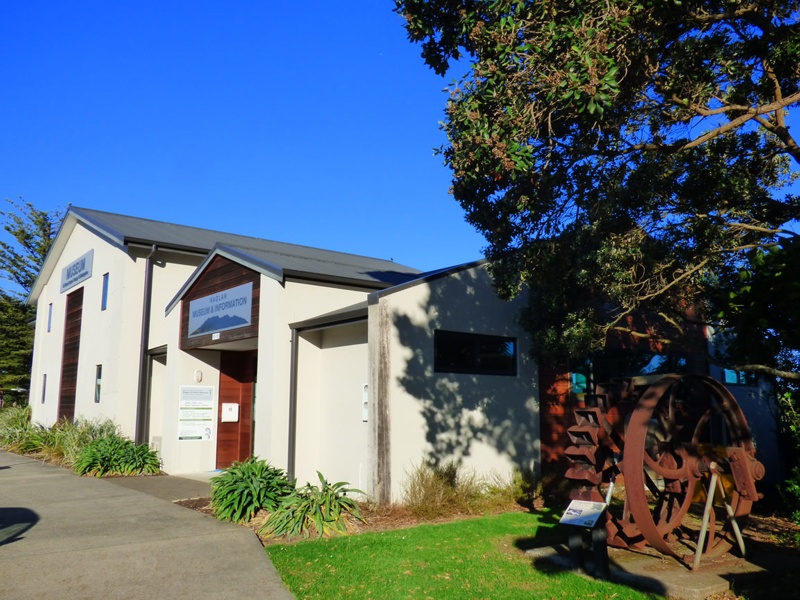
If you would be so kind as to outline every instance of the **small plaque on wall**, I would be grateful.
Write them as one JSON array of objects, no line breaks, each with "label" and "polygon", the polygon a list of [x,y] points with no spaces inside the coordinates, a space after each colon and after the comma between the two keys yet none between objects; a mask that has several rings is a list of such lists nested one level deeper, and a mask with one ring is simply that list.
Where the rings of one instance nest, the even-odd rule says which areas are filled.
[{"label": "small plaque on wall", "polygon": [[239,422],[239,403],[222,403],[221,422]]}]

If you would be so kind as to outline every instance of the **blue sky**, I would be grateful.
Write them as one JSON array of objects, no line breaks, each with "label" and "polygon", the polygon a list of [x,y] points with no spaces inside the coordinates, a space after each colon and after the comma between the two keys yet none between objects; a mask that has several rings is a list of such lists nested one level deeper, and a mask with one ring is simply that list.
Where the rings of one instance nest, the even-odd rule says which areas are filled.
[{"label": "blue sky", "polygon": [[437,77],[419,58],[419,47],[409,43],[392,0],[351,0],[339,3],[311,0],[301,3],[258,0],[140,0],[135,2],[6,0],[0,13],[0,87],[0,198],[22,198],[45,210],[74,205],[389,259],[427,271],[481,258],[484,241],[465,221],[461,207],[447,194],[451,175],[432,150],[446,141],[437,124],[443,117],[448,79]]},{"label": "blue sky", "polygon": [[439,126],[446,99],[443,89],[451,80],[438,77],[423,64],[417,46],[410,44],[391,0],[351,0],[347,2],[184,1],[74,2],[28,0],[4,3],[0,20],[0,120],[0,197],[22,198],[45,210],[74,205],[383,258],[427,270],[481,258],[484,241],[464,220],[463,211],[448,193],[450,174],[433,150],[445,141]]}]

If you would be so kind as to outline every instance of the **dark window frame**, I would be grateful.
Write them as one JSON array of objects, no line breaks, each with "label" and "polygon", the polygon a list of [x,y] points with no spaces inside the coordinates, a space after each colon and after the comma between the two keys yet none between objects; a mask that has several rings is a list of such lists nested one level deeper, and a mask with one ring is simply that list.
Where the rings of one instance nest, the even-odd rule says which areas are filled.
[{"label": "dark window frame", "polygon": [[102,283],[101,306],[101,311],[106,311],[108,304],[109,278],[109,273],[105,273],[102,277]]},{"label": "dark window frame", "polygon": [[101,364],[96,365],[95,384],[95,390],[94,403],[100,403],[101,397],[102,381],[103,365]]},{"label": "dark window frame", "polygon": [[[518,340],[514,337],[445,330],[434,330],[434,373],[451,373],[477,375],[487,375],[516,377],[518,373]],[[510,349],[510,353],[495,351],[502,346]]]}]

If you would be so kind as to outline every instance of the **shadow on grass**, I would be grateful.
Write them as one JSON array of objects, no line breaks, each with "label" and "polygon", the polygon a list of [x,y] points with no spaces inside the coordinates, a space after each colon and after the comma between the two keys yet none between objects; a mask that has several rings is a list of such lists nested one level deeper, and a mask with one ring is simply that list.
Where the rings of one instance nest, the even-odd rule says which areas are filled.
[{"label": "shadow on grass", "polygon": [[[664,595],[679,589],[698,591],[708,583],[707,575],[716,576],[718,582],[727,582],[735,595],[750,600],[774,600],[778,598],[795,597],[800,586],[800,551],[782,546],[779,541],[769,542],[747,539],[747,562],[743,561],[734,554],[715,563],[705,563],[696,574],[677,561],[631,550],[613,550],[609,562],[611,581],[639,591]],[[528,555],[534,569],[543,574],[554,574],[572,572],[595,576],[591,547],[586,543],[578,560],[567,550],[571,527],[559,525],[557,512],[544,513],[540,513],[539,527],[533,536],[515,538],[514,546]]]},{"label": "shadow on grass", "polygon": [[[530,557],[532,568],[545,575],[567,572],[582,574],[598,579],[605,579],[596,567],[593,560],[593,549],[586,535],[581,551],[573,554],[568,548],[568,538],[575,528],[561,525],[558,516],[554,511],[540,517],[539,526],[534,536],[517,538],[513,545]],[[666,595],[667,589],[663,582],[657,578],[630,572],[621,564],[609,558],[610,581],[642,592]]]}]

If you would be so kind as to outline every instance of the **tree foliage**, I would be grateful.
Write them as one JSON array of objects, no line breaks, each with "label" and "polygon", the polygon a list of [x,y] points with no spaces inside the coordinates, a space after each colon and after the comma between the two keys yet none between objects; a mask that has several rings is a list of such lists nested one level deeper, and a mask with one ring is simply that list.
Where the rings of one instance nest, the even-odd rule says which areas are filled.
[{"label": "tree foliage", "polygon": [[[576,356],[600,349],[617,330],[666,344],[687,338],[687,308],[700,308],[694,316],[727,326],[743,317],[744,307],[725,306],[740,290],[739,272],[759,265],[751,261],[786,245],[794,234],[785,227],[800,216],[800,199],[790,192],[800,161],[800,148],[788,128],[789,110],[800,102],[800,26],[797,1],[575,0],[570,2],[493,0],[395,0],[410,39],[421,44],[424,61],[440,75],[454,66],[467,72],[451,85],[443,128],[449,141],[440,151],[453,173],[452,194],[465,210],[467,218],[485,237],[496,284],[502,295],[512,296],[528,283],[532,294],[525,320],[534,337],[534,352],[546,356]],[[630,326],[635,314],[655,316],[644,330]],[[766,370],[778,368],[775,357],[763,352],[757,359]],[[751,303],[751,322],[765,313],[757,301]]]},{"label": "tree foliage", "polygon": [[45,211],[36,208],[32,203],[25,201],[16,202],[6,199],[12,209],[0,212],[3,222],[3,229],[12,238],[8,241],[0,239],[0,278],[6,281],[5,290],[14,295],[27,297],[40,271],[51,245],[52,241],[60,226],[64,214],[61,210]]},{"label": "tree foliage", "polygon": [[29,389],[33,341],[33,328],[31,323],[35,317],[35,309],[27,304],[25,300],[35,281],[63,217],[63,212],[56,210],[48,212],[37,209],[30,202],[6,200],[12,209],[0,212],[3,222],[3,228],[10,238],[6,241],[0,238],[0,278],[6,282],[0,289],[0,391],[15,399],[24,401],[27,397],[27,391],[20,391]]},{"label": "tree foliage", "polygon": [[27,390],[30,382],[31,360],[33,341],[33,328],[29,323],[34,317],[34,310],[19,299],[0,291],[0,393],[6,403],[12,400],[24,400],[27,396],[27,391],[21,392],[17,390]]},{"label": "tree foliage", "polygon": [[730,275],[730,280],[717,287],[716,291],[721,297],[712,298],[711,305],[719,311],[717,317],[736,332],[722,350],[739,370],[759,370],[759,366],[773,362],[780,375],[792,376],[782,372],[794,370],[799,361],[800,346],[800,238],[793,237],[767,249],[757,249],[749,252],[746,266]]}]

